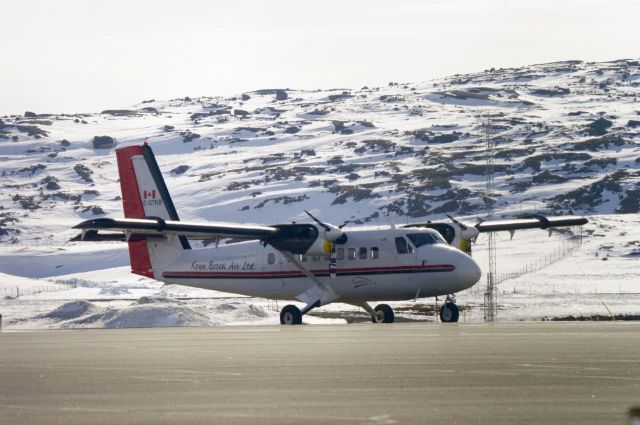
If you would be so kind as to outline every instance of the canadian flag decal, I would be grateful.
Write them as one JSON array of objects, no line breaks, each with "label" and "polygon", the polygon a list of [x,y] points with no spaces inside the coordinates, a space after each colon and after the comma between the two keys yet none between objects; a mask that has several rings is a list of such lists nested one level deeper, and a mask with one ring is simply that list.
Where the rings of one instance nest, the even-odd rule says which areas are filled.
[{"label": "canadian flag decal", "polygon": [[143,198],[146,199],[156,199],[156,191],[154,190],[149,190],[151,191],[144,190],[143,193]]}]

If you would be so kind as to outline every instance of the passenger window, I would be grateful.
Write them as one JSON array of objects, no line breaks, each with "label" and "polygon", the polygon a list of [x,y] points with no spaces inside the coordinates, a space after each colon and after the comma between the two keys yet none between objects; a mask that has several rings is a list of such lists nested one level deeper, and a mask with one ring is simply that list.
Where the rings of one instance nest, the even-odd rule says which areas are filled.
[{"label": "passenger window", "polygon": [[367,257],[368,251],[366,247],[361,247],[360,249],[359,247],[358,255],[359,259],[363,260],[367,259]]},{"label": "passenger window", "polygon": [[344,260],[345,256],[344,248],[337,248],[336,253],[337,260]]},{"label": "passenger window", "polygon": [[355,260],[356,256],[356,252],[355,248],[348,248],[347,255],[348,260]]},{"label": "passenger window", "polygon": [[398,255],[399,254],[406,254],[410,252],[409,247],[405,238],[403,237],[396,237],[395,239],[395,243]]},{"label": "passenger window", "polygon": [[320,260],[320,256],[316,255],[312,255],[314,256],[311,256],[311,260],[315,262],[318,262]]},{"label": "passenger window", "polygon": [[379,249],[376,247],[372,247],[370,251],[370,258],[373,259],[378,259],[379,257]]},{"label": "passenger window", "polygon": [[268,256],[268,264],[275,264],[275,254],[273,253],[269,253]]},{"label": "passenger window", "polygon": [[308,258],[308,256],[306,255],[302,255],[301,257],[301,261],[304,262],[306,262]]}]

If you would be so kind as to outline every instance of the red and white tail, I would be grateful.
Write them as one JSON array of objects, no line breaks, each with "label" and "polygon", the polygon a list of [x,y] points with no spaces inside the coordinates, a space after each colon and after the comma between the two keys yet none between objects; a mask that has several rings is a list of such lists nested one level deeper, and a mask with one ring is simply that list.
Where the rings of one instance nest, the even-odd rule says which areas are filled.
[{"label": "red and white tail", "polygon": [[[151,148],[145,143],[144,145],[124,147],[116,150],[121,189],[124,214],[126,218],[134,218],[157,217],[164,220],[179,221],[178,215],[165,184]],[[148,277],[158,278],[167,265],[181,255],[185,249],[190,249],[189,241],[183,236],[171,240],[159,239],[129,240],[128,245],[132,272]]]}]

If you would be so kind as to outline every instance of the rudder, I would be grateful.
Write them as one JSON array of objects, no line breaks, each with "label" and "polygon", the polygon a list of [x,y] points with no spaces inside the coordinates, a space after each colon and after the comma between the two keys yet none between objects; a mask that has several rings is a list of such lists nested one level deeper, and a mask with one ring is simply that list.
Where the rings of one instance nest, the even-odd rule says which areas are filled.
[{"label": "rudder", "polygon": [[[178,215],[150,146],[144,145],[129,146],[116,150],[124,214],[126,218],[134,218],[157,217],[164,220],[179,221]],[[132,272],[148,277],[154,278],[154,267],[163,266],[180,255],[182,250],[191,248],[188,239],[184,236],[180,236],[171,242],[163,240],[155,240],[151,242],[145,239],[128,241]]]}]

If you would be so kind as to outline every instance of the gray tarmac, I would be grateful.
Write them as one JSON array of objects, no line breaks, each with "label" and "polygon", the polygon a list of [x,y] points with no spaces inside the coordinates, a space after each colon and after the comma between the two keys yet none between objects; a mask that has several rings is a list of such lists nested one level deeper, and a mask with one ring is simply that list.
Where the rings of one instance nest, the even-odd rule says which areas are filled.
[{"label": "gray tarmac", "polygon": [[628,408],[640,405],[640,324],[611,322],[607,323],[523,323],[487,325],[415,323],[381,324],[277,326],[54,331],[0,333],[0,424],[335,424],[569,424],[625,424]]}]

